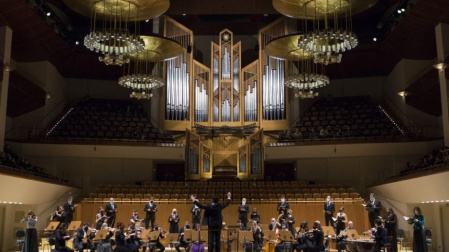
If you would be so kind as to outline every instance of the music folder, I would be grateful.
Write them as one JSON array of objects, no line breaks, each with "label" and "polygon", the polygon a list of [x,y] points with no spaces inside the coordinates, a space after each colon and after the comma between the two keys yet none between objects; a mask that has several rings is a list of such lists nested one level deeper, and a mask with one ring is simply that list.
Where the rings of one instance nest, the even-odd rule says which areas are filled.
[{"label": "music folder", "polygon": [[358,234],[357,230],[353,229],[348,229],[346,230],[346,234],[349,240],[350,239],[357,239],[359,238],[359,234]]},{"label": "music folder", "polygon": [[251,231],[239,231],[238,237],[239,241],[239,243],[243,243],[252,242],[254,241],[253,234]]},{"label": "music folder", "polygon": [[276,236],[276,232],[272,230],[267,230],[269,231],[264,231],[265,236],[263,237],[269,242],[276,242],[277,238]]},{"label": "music folder", "polygon": [[334,228],[331,226],[322,226],[322,230],[324,235],[327,236],[336,236],[336,234]]},{"label": "music folder", "polygon": [[109,231],[107,230],[97,230],[97,231],[93,240],[102,240],[106,239],[106,237]]},{"label": "music folder", "polygon": [[188,229],[184,230],[184,241],[188,241],[192,240],[192,234],[193,230],[191,229]]}]

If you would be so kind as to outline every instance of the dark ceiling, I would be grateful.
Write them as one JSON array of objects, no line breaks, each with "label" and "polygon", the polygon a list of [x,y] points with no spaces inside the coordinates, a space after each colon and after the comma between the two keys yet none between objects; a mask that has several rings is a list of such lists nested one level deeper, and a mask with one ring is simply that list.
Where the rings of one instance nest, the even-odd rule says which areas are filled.
[{"label": "dark ceiling", "polygon": [[[377,76],[388,75],[400,59],[430,60],[436,58],[435,26],[441,22],[449,23],[449,4],[447,0],[419,0],[415,1],[397,0],[380,0],[374,7],[353,17],[354,30],[358,35],[361,42],[358,47],[343,54],[342,63],[329,66],[326,70],[331,79]],[[57,15],[49,18],[57,18],[66,25],[60,29],[49,25],[48,19],[42,11],[33,9],[29,3],[35,0],[1,0],[0,5],[0,25],[9,25],[13,31],[12,58],[18,62],[41,61],[47,60],[54,64],[63,76],[69,78],[83,78],[117,80],[123,70],[119,67],[106,66],[98,61],[98,56],[81,46],[84,35],[89,31],[89,19],[72,11],[60,0],[47,0],[46,2]],[[273,7],[271,0],[188,0],[171,0],[170,9],[165,13],[192,30],[195,35],[217,35],[223,28],[228,28],[238,35],[257,35],[259,29],[281,16]],[[142,35],[152,33],[152,22],[141,22]],[[407,10],[405,14],[399,15],[396,11],[402,4]],[[250,62],[258,55],[250,52],[245,62]],[[302,21],[291,20],[301,27]],[[372,41],[373,36],[380,38],[376,43]],[[80,45],[74,45],[76,40],[80,41]]]}]

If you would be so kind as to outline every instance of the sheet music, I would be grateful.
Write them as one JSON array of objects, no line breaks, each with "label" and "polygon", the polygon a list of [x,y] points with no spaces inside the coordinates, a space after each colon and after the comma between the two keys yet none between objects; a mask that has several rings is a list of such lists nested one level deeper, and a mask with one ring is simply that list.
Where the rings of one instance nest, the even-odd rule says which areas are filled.
[{"label": "sheet music", "polygon": [[411,217],[403,216],[404,220],[408,221],[410,218]]}]

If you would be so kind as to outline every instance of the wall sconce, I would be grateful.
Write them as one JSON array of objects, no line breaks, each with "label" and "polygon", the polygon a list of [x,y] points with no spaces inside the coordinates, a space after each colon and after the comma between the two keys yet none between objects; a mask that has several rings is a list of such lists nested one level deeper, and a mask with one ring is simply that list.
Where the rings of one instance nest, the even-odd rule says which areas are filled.
[{"label": "wall sconce", "polygon": [[13,68],[12,67],[8,65],[4,65],[3,71],[4,69],[5,72],[9,72],[13,71]]},{"label": "wall sconce", "polygon": [[446,63],[443,62],[435,64],[432,66],[436,69],[440,71],[442,71],[449,65]]},{"label": "wall sconce", "polygon": [[404,97],[408,95],[409,94],[405,91],[401,91],[397,93],[399,96]]}]

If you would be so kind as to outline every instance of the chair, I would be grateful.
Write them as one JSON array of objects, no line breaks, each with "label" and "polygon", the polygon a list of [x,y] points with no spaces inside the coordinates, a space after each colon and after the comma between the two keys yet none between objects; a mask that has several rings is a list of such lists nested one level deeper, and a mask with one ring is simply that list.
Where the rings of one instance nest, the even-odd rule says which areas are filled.
[{"label": "chair", "polygon": [[16,234],[17,241],[17,245],[20,249],[21,252],[22,249],[23,244],[24,246],[24,239],[21,238],[25,237],[25,232],[22,230],[17,230],[15,236]]},{"label": "chair", "polygon": [[381,251],[385,252],[390,251],[391,251],[392,246],[391,242],[393,237],[391,236],[387,236],[387,243],[385,244],[381,247]]},{"label": "chair", "polygon": [[47,248],[49,252],[50,251],[52,252],[57,250],[51,249],[54,248],[55,244],[56,243],[54,238],[48,238],[46,239],[42,238],[42,251],[45,251],[45,248]]},{"label": "chair", "polygon": [[430,247],[432,242],[432,237],[431,239],[432,234],[432,230],[430,229],[426,229],[425,232],[427,246]]},{"label": "chair", "polygon": [[405,237],[405,233],[404,229],[398,229],[396,233],[397,235],[397,240],[401,247],[401,250],[403,246],[403,242]]}]

